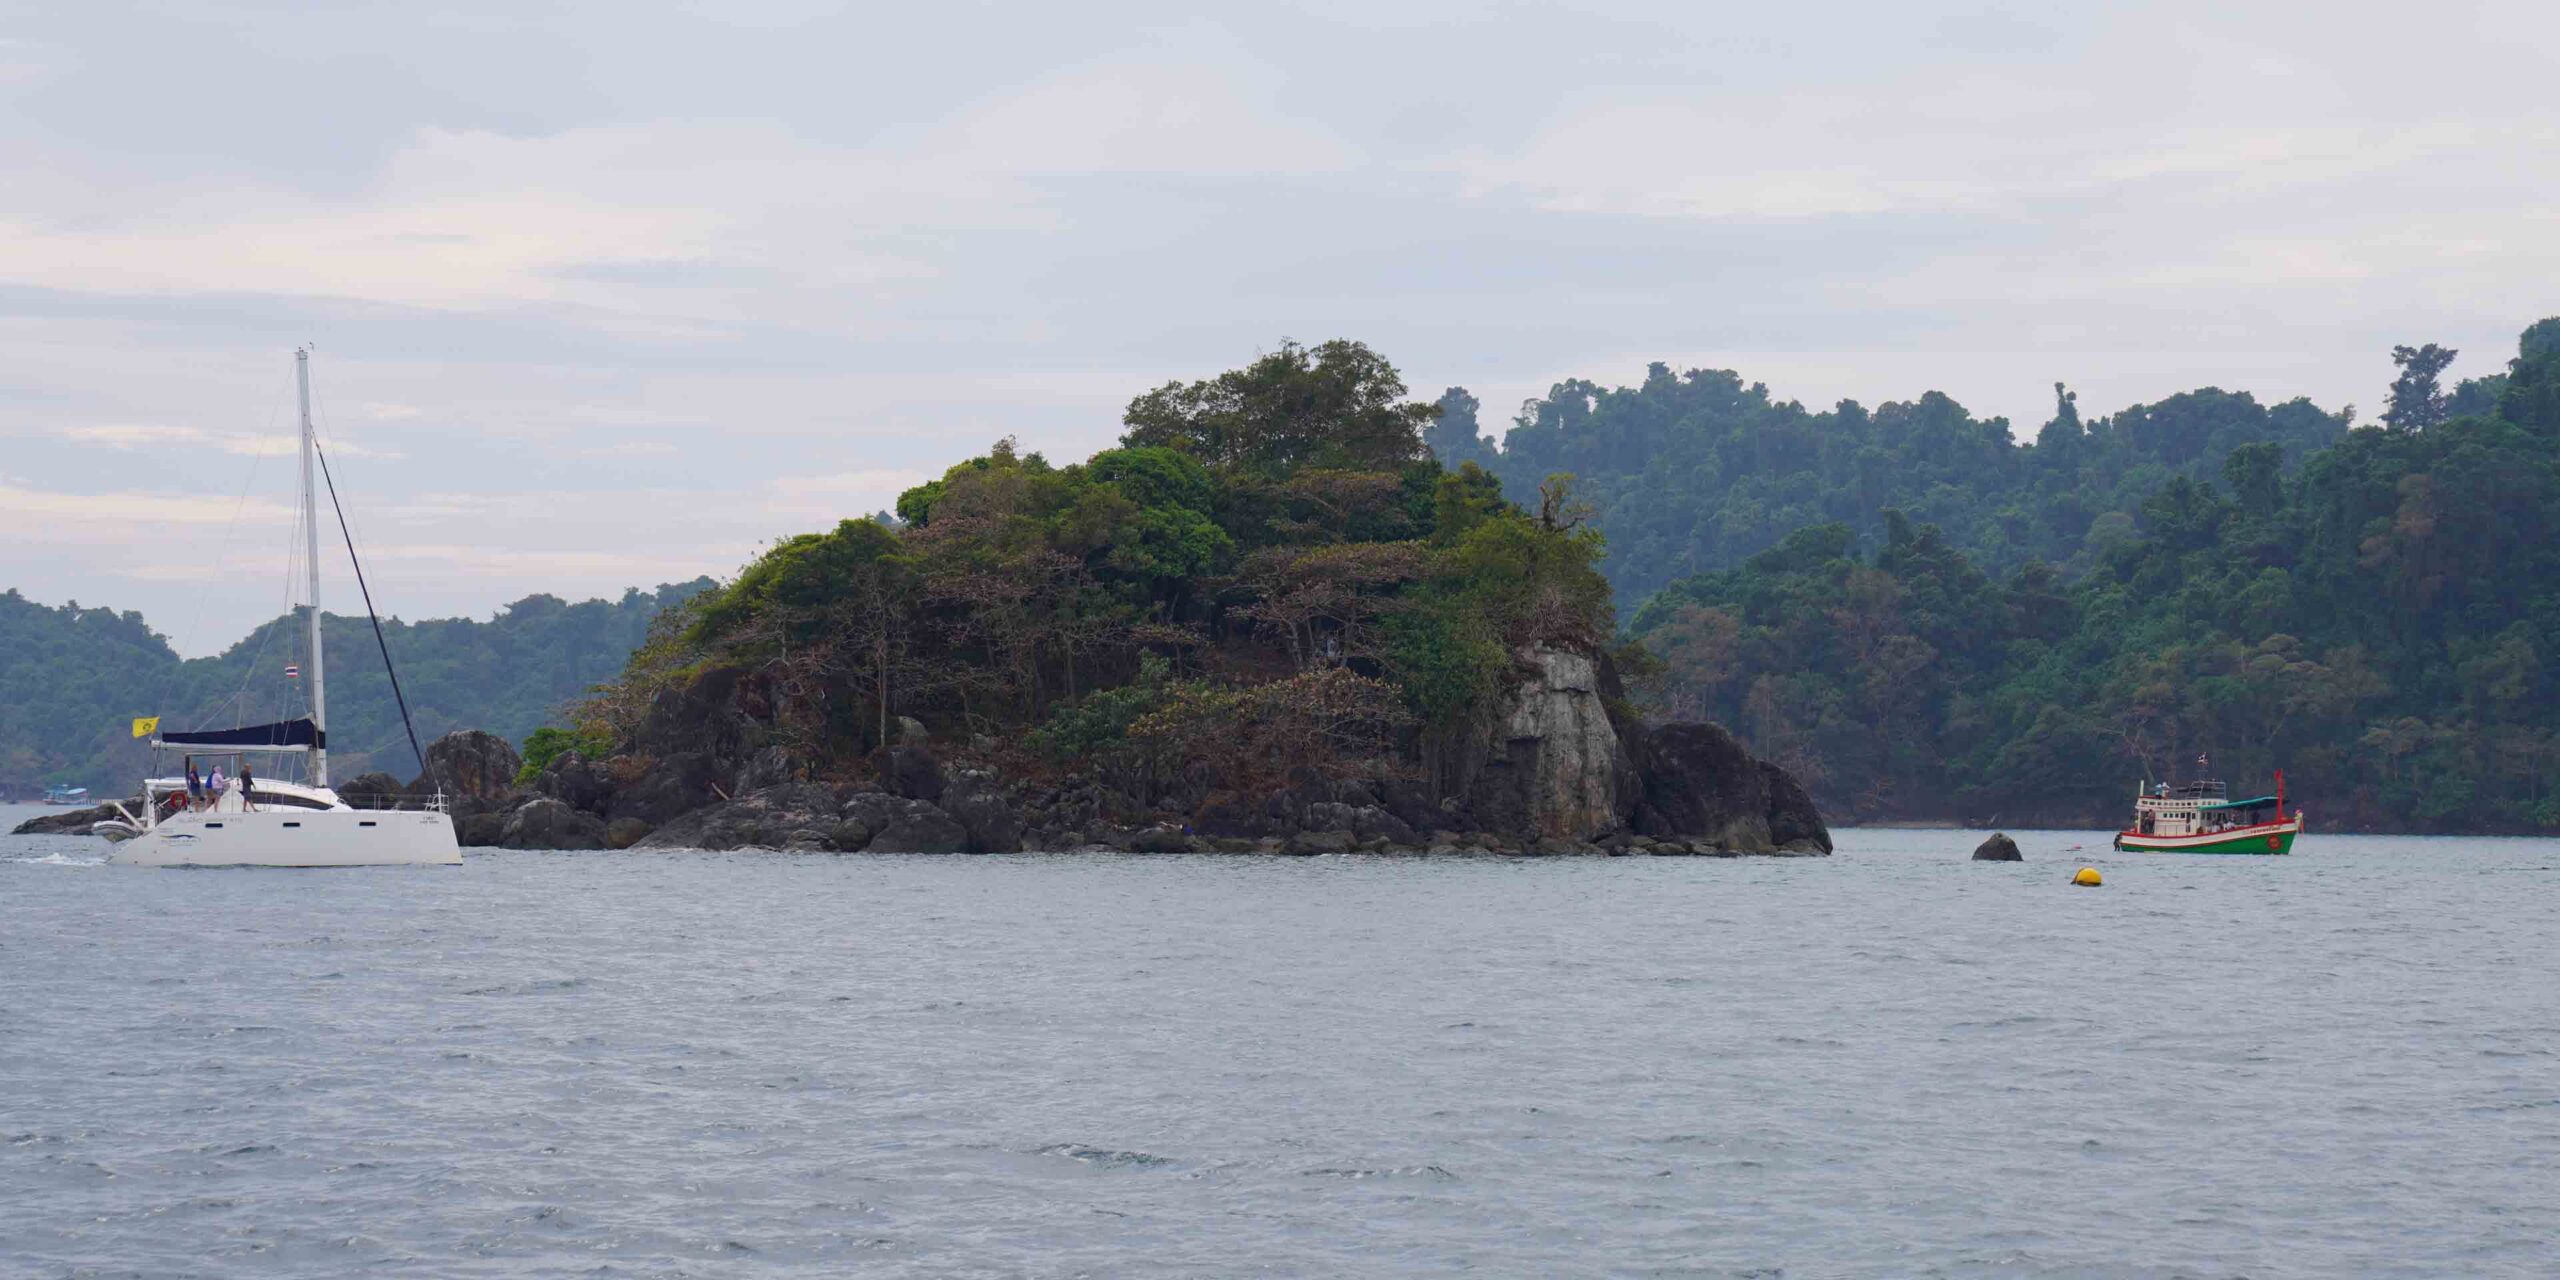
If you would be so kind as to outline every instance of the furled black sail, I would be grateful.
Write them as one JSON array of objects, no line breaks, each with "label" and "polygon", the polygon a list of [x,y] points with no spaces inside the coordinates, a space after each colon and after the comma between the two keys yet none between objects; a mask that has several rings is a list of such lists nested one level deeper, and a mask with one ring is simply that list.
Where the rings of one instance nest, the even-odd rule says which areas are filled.
[{"label": "furled black sail", "polygon": [[163,747],[257,749],[326,748],[325,734],[307,717],[261,725],[215,730],[163,732],[157,738]]}]

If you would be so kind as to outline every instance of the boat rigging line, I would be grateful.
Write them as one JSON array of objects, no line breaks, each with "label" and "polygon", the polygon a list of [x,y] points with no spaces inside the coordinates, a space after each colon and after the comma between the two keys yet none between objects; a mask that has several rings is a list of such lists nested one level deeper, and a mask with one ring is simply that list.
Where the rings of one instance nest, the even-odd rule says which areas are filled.
[{"label": "boat rigging line", "polygon": [[387,645],[387,640],[374,607],[346,517],[335,490],[333,475],[315,433],[311,446],[319,461],[326,487],[350,557],[350,562],[371,622],[408,739],[416,756],[422,775],[428,771]]}]

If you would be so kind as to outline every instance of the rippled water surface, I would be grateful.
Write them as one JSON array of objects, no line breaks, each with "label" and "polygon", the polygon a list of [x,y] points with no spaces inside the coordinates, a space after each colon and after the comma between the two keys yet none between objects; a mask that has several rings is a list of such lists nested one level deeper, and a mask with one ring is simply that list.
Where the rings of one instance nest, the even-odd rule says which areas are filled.
[{"label": "rippled water surface", "polygon": [[[461,869],[151,872],[102,866],[98,841],[0,837],[0,1272],[9,1275],[975,1275],[2544,1276],[2560,1272],[2560,842],[2310,837],[2293,859],[2120,856],[2082,834],[2027,834],[2025,865],[1970,864],[1965,833],[1856,831],[1833,860],[960,857],[473,853]],[[2064,883],[2083,861],[2107,873],[2097,891]]]}]

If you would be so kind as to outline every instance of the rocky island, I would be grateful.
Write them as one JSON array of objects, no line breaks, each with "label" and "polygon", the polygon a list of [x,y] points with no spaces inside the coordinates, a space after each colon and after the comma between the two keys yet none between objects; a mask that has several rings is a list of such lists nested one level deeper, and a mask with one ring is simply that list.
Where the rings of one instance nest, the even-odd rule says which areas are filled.
[{"label": "rocky island", "polygon": [[1475,464],[1445,471],[1422,442],[1434,406],[1409,400],[1394,368],[1360,343],[1283,347],[1218,379],[1159,387],[1130,403],[1120,446],[1063,467],[1004,442],[901,496],[895,511],[782,540],[728,582],[664,611],[624,671],[518,750],[493,734],[461,731],[434,742],[418,779],[370,773],[339,786],[350,800],[442,791],[464,844],[521,848],[669,848],[913,852],[1115,851],[1827,854],[1831,839],[1804,786],[1712,723],[1648,723],[1639,701],[1649,655],[1616,642],[1612,592],[1596,567],[1605,547],[1564,475],[1515,503]]}]

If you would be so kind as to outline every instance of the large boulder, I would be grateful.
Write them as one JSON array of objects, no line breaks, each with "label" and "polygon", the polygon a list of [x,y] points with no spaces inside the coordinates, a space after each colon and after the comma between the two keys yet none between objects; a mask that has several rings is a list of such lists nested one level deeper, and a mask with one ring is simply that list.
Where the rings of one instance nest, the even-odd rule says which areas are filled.
[{"label": "large boulder", "polygon": [[790,783],[757,791],[686,813],[656,828],[630,846],[637,849],[687,849],[718,850],[761,848],[812,852],[844,849],[846,833],[833,792],[816,784]]},{"label": "large boulder", "polygon": [[2021,851],[2015,841],[2004,833],[1995,832],[1992,836],[1980,844],[1972,854],[1972,860],[2014,862],[2023,860]]},{"label": "large boulder", "polygon": [[497,844],[510,849],[601,849],[609,846],[605,821],[552,796],[538,796],[523,803],[505,819]]},{"label": "large boulder", "polygon": [[644,761],[617,759],[608,769],[617,775],[629,770],[633,780],[616,787],[605,815],[609,820],[636,819],[656,828],[686,813],[724,798],[719,790],[716,761],[706,752],[684,751]]},{"label": "large boulder", "polygon": [[426,748],[426,771],[407,788],[413,796],[443,795],[456,820],[471,816],[511,812],[520,797],[514,781],[523,763],[515,748],[503,739],[482,730],[458,730],[442,736]]},{"label": "large boulder", "polygon": [[1200,833],[1211,837],[1248,838],[1279,833],[1286,824],[1271,814],[1258,797],[1252,798],[1233,790],[1211,791],[1193,811],[1193,826]]},{"label": "large boulder", "polygon": [[732,778],[739,767],[765,745],[772,708],[764,683],[752,672],[738,667],[713,667],[655,695],[634,733],[632,747],[636,754],[660,760],[696,752],[712,759],[721,778]]},{"label": "large boulder", "polygon": [[1601,665],[1592,655],[1541,645],[1518,654],[1525,673],[1468,748],[1462,795],[1476,822],[1492,829],[1579,840],[1618,828],[1635,775],[1603,697]]},{"label": "large boulder", "polygon": [[1726,849],[1742,852],[1770,852],[1778,846],[1769,819],[1771,804],[1769,775],[1730,732],[1713,723],[1675,723],[1655,727],[1643,735],[1642,792],[1631,821],[1635,831],[1653,838],[1703,837]]},{"label": "large boulder", "polygon": [[[59,835],[86,836],[95,823],[123,817],[113,803],[93,807],[45,814],[24,821],[11,831],[11,835]],[[142,813],[144,802],[140,797],[132,797],[123,802],[126,809],[137,815]]]},{"label": "large boulder", "polygon": [[536,791],[589,814],[602,815],[610,811],[614,788],[612,775],[601,763],[590,760],[581,753],[571,749],[555,756],[536,777],[533,786]]},{"label": "large boulder", "polygon": [[946,777],[928,744],[920,740],[904,739],[873,752],[871,762],[883,789],[894,795],[925,801],[940,801],[947,785]]},{"label": "large boulder", "polygon": [[1759,764],[1767,784],[1768,800],[1768,822],[1771,838],[1782,850],[1830,854],[1835,850],[1829,832],[1810,794],[1793,775],[1774,763],[1764,760]]},{"label": "large boulder", "polygon": [[453,815],[453,821],[458,845],[465,847],[493,847],[501,844],[509,811],[485,811]]},{"label": "large boulder", "polygon": [[740,793],[807,780],[810,771],[804,762],[788,748],[777,745],[767,747],[751,756],[738,770],[735,790]]},{"label": "large boulder", "polygon": [[884,808],[885,823],[873,833],[865,847],[868,852],[947,854],[967,852],[970,842],[970,832],[960,821],[928,801],[893,796]]},{"label": "large boulder", "polygon": [[393,774],[373,770],[336,785],[334,789],[340,800],[355,809],[376,809],[392,807],[402,795],[403,787]]},{"label": "large boulder", "polygon": [[999,776],[989,769],[959,769],[950,774],[938,807],[961,823],[967,834],[966,851],[974,853],[1010,853],[1020,851],[1024,824]]}]

